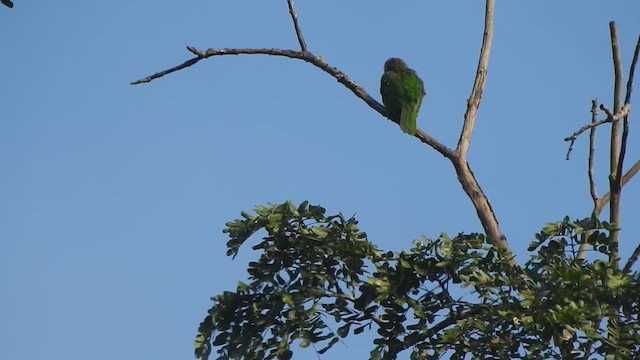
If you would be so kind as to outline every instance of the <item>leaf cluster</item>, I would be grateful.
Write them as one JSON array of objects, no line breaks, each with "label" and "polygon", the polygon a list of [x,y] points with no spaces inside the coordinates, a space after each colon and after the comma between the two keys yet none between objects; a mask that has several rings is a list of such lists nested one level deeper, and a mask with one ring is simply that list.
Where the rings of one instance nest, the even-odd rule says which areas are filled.
[{"label": "leaf cluster", "polygon": [[[290,359],[293,354],[293,344],[303,347],[313,346],[320,355],[349,335],[376,330],[370,359],[396,359],[399,353],[409,350],[411,359],[506,359],[565,359],[568,354],[589,358],[597,354],[608,357],[631,358],[640,356],[640,334],[638,322],[640,291],[638,276],[614,270],[606,259],[613,249],[608,237],[610,226],[592,219],[573,222],[568,219],[547,225],[530,245],[531,257],[523,268],[510,266],[510,254],[496,247],[483,234],[459,234],[453,238],[443,234],[436,239],[422,238],[414,242],[411,249],[395,253],[380,251],[358,228],[356,219],[337,215],[327,216],[324,208],[304,202],[298,206],[286,203],[257,207],[254,214],[242,213],[242,218],[226,224],[228,255],[235,256],[246,241],[261,230],[265,235],[253,248],[260,256],[248,265],[248,283],[239,282],[236,290],[213,297],[213,305],[200,325],[196,339],[196,357],[207,359],[215,348],[217,359]],[[576,260],[576,250],[585,241],[593,248],[592,261]],[[619,318],[605,327],[606,319]]]}]

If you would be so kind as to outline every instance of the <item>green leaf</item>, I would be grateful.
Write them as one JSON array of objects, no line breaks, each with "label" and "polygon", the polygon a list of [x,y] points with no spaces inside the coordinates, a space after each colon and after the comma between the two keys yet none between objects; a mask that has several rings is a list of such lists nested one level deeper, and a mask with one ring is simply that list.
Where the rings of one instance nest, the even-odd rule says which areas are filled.
[{"label": "green leaf", "polygon": [[337,329],[337,333],[340,337],[345,338],[349,333],[350,326],[353,325],[350,323],[348,323],[342,326]]}]

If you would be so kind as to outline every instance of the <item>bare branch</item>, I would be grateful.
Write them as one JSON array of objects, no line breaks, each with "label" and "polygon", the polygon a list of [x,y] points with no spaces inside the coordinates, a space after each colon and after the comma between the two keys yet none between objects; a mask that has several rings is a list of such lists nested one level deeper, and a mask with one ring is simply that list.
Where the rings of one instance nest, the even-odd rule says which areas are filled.
[{"label": "bare branch", "polygon": [[[505,236],[501,233],[497,219],[489,201],[479,185],[467,161],[461,157],[458,154],[451,160],[456,172],[459,181],[463,189],[472,202],[476,210],[479,219],[487,235],[492,239],[493,243],[507,251],[507,254],[512,254]],[[515,260],[512,255],[507,261],[512,265],[516,266]]]},{"label": "bare branch", "polygon": [[638,38],[632,61],[630,68],[626,91],[625,101],[625,105],[630,104],[631,100],[631,95],[633,88],[633,82],[635,70],[638,59],[640,52],[640,34]]},{"label": "bare branch", "polygon": [[[635,49],[630,69],[625,100],[625,106],[629,105],[631,101],[631,95],[633,88],[633,81],[636,64],[637,64],[640,51],[640,34]],[[620,164],[618,170],[618,174],[620,174],[626,151],[626,144],[628,133],[628,115],[624,117],[623,128],[623,134],[620,158]],[[640,243],[638,245],[623,268],[624,272],[629,272],[634,263],[635,263],[640,255]],[[640,160],[621,178],[621,186],[623,186],[640,168]],[[635,172],[630,175],[631,171],[635,168]]]},{"label": "bare branch", "polygon": [[[588,169],[589,187],[591,196],[595,207],[597,203],[598,198],[594,176],[594,167],[595,145],[595,138],[596,128],[592,127],[590,132],[589,143]],[[593,99],[591,111],[592,115],[592,124],[597,122],[597,99]]]},{"label": "bare branch", "polygon": [[[197,57],[175,67],[157,73],[131,83],[132,85],[151,82],[150,81],[192,65],[199,61],[213,56],[236,55],[263,55],[278,56],[302,60],[311,64],[319,68],[333,77],[351,91],[373,109],[391,121],[396,122],[390,115],[388,111],[383,105],[379,103],[345,74],[336,68],[328,64],[324,59],[309,52],[298,51],[285,49],[265,48],[229,48],[201,50],[191,46],[186,47],[191,52],[198,56]],[[421,130],[417,129],[415,137],[431,147],[447,158],[451,159],[455,156],[453,151]]]},{"label": "bare branch", "polygon": [[[628,134],[629,132],[628,115],[628,111],[623,120],[623,132],[621,142],[618,165],[616,173],[616,179],[617,185],[621,190],[622,186],[622,175],[623,167],[626,151]],[[635,69],[636,64],[638,60],[638,56],[640,51],[640,35],[634,52],[632,63],[630,68],[630,72],[629,77],[627,84],[627,90],[625,98],[625,107],[630,107],[631,95],[633,88],[633,80]]]},{"label": "bare branch", "polygon": [[462,158],[466,158],[467,153],[471,138],[472,131],[475,123],[477,111],[480,104],[482,94],[485,83],[488,67],[489,57],[491,46],[493,30],[494,6],[494,0],[487,0],[485,7],[485,15],[483,39],[473,87],[469,98],[467,102],[467,108],[465,113],[463,126],[457,146],[456,151],[460,154]]},{"label": "bare branch", "polygon": [[296,34],[299,44],[301,48],[301,51],[306,52],[308,52],[306,43],[303,37],[302,32],[299,26],[297,15],[294,7],[293,0],[287,0],[288,7],[290,15],[292,19]]},{"label": "bare branch", "polygon": [[[611,130],[610,147],[610,171],[609,178],[611,198],[609,204],[609,221],[611,225],[610,237],[612,244],[612,249],[609,259],[611,264],[617,267],[619,254],[618,248],[619,238],[620,217],[621,183],[621,172],[618,172],[619,168],[620,151],[619,122],[613,122]],[[617,34],[617,30],[615,22],[609,22],[614,73],[613,108],[614,113],[620,112],[622,105],[622,84],[623,78],[620,52]]]},{"label": "bare branch", "polygon": [[149,82],[153,80],[164,76],[169,74],[180,70],[195,64],[203,58],[197,57],[186,61],[181,64],[166,70],[161,71],[154,74],[138,80],[131,82],[130,85],[135,85]]},{"label": "bare branch", "polygon": [[564,137],[564,141],[572,141],[576,139],[580,135],[584,132],[590,129],[601,125],[607,123],[613,123],[617,122],[622,119],[629,114],[630,110],[630,104],[625,104],[619,112],[613,115],[608,108],[604,105],[600,105],[600,109],[604,111],[607,115],[607,118],[598,121],[594,123],[593,122],[584,126],[577,130],[571,135],[565,138]]},{"label": "bare branch", "polygon": [[[595,145],[595,136],[596,128],[595,126],[590,129],[589,145],[588,168],[589,187],[594,209],[597,207],[598,202],[598,198],[594,176],[594,167]],[[593,230],[587,230],[586,233],[582,234],[582,240],[576,258],[578,260],[584,260],[589,245],[587,241],[586,241],[593,232]],[[591,109],[592,119],[591,118],[592,124],[597,123],[597,118],[598,104],[597,99],[593,99]],[[567,161],[571,150],[571,145],[567,156]],[[573,138],[571,144],[576,140]]]}]

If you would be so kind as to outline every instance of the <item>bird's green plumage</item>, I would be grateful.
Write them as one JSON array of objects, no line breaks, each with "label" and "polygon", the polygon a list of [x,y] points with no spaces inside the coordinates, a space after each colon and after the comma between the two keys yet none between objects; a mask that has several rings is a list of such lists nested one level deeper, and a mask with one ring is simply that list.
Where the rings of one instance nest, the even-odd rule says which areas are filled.
[{"label": "bird's green plumage", "polygon": [[389,110],[392,119],[398,121],[402,131],[411,135],[414,135],[416,131],[416,120],[425,92],[423,81],[417,75],[414,70],[408,68],[404,61],[398,58],[389,58],[384,65],[384,73],[381,79],[380,93],[381,93],[384,106]]}]

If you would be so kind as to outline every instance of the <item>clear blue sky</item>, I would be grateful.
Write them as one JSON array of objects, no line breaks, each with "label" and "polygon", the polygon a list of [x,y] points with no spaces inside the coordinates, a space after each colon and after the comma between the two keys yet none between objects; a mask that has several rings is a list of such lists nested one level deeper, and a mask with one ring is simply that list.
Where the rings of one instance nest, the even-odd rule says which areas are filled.
[{"label": "clear blue sky", "polygon": [[[297,47],[285,1],[109,1],[16,1],[14,9],[0,8],[0,105],[0,279],[4,293],[0,300],[0,358],[13,360],[190,359],[196,327],[210,305],[209,297],[236,286],[251,255],[247,247],[234,262],[225,256],[224,224],[259,203],[308,200],[324,205],[332,213],[356,214],[369,237],[383,249],[401,250],[421,235],[481,231],[473,209],[456,180],[450,163],[379,115],[325,73],[300,61],[262,56],[218,57],[145,85],[129,86],[129,82],[190,59],[185,47]],[[638,1],[499,1],[490,70],[468,158],[520,262],[527,258],[526,245],[545,222],[588,216],[591,206],[586,177],[586,136],[577,141],[571,162],[564,160],[567,145],[562,139],[589,120],[590,100],[595,97],[610,105],[612,81],[608,21],[617,20],[626,73],[640,28]],[[427,94],[417,125],[451,147],[457,139],[481,43],[482,1],[407,1],[392,7],[388,1],[297,0],[298,14],[310,49],[347,74],[376,98],[384,59],[400,55],[426,80]],[[628,256],[639,231],[640,179],[635,178],[623,191],[622,255]],[[370,342],[348,338],[346,347],[339,344],[325,358],[366,358]],[[598,182],[600,195],[606,193],[606,137],[598,141]],[[632,136],[627,157],[629,165],[640,157],[636,112],[632,117]],[[315,355],[305,350],[299,358],[315,359]]]}]

